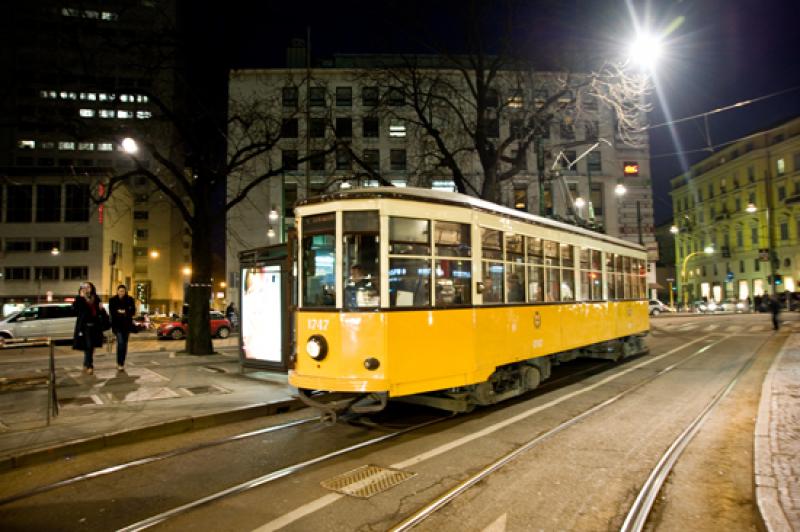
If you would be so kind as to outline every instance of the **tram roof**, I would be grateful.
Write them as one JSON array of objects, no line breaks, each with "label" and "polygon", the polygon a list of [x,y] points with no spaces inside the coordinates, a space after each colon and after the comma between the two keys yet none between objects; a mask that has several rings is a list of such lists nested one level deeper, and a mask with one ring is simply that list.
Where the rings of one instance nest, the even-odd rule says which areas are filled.
[{"label": "tram roof", "polygon": [[543,226],[555,228],[572,233],[579,234],[638,250],[645,251],[644,247],[635,243],[594,231],[529,213],[519,211],[478,198],[459,193],[453,192],[412,187],[371,187],[347,189],[305,199],[298,202],[298,206],[322,203],[327,201],[372,198],[379,198],[420,201],[466,207],[509,217]]}]

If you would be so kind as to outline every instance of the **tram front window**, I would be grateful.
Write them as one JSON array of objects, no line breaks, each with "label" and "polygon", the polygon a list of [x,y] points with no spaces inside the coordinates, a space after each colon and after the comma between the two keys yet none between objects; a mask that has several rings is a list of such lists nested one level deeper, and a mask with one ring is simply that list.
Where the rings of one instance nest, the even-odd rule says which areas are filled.
[{"label": "tram front window", "polygon": [[307,217],[302,219],[303,285],[303,292],[302,305],[309,307],[335,307],[335,213],[329,213],[321,215]]},{"label": "tram front window", "polygon": [[343,248],[344,304],[345,308],[350,310],[380,307],[380,292],[378,283],[379,273],[379,219],[377,211],[354,211],[343,213]]}]

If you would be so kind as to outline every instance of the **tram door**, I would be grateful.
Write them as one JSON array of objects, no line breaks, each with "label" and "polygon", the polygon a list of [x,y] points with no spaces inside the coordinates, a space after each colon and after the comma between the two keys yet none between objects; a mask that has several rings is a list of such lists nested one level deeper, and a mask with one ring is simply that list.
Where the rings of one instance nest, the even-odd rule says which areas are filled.
[{"label": "tram door", "polygon": [[239,256],[241,280],[240,295],[241,328],[240,337],[240,361],[243,367],[256,368],[284,372],[289,368],[293,344],[293,324],[295,303],[293,246],[288,243],[240,252]]}]

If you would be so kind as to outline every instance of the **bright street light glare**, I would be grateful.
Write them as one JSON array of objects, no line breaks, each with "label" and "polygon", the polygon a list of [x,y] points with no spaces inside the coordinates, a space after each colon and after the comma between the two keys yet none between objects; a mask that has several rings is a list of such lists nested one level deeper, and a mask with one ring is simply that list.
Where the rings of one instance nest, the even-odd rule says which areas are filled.
[{"label": "bright street light glare", "polygon": [[652,69],[662,54],[663,50],[663,45],[659,36],[651,34],[640,34],[631,46],[629,50],[629,59],[640,66],[645,68]]},{"label": "bright street light glare", "polygon": [[577,197],[574,202],[575,207],[580,208],[584,207],[585,205],[585,200],[581,197]]},{"label": "bright street light glare", "polygon": [[704,253],[709,254],[713,254],[714,252],[714,247],[709,245],[704,248]]},{"label": "bright street light glare", "polygon": [[746,208],[746,212],[751,213],[755,213],[757,210],[757,208],[754,203],[749,203]]},{"label": "bright street light glare", "polygon": [[619,183],[616,186],[614,191],[617,196],[624,196],[627,191],[626,187],[623,184]]},{"label": "bright street light glare", "polygon": [[670,228],[670,232],[673,234],[677,234],[679,232],[679,228],[675,225],[672,225]]},{"label": "bright street light glare", "polygon": [[134,154],[138,152],[138,145],[135,140],[129,137],[127,137],[122,140],[121,145],[124,151],[129,154]]}]

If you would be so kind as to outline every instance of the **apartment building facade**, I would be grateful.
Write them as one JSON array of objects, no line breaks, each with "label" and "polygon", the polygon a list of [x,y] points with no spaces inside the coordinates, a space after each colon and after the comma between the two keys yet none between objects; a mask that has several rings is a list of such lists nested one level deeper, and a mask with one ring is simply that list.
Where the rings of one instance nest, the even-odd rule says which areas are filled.
[{"label": "apartment building facade", "polygon": [[108,203],[96,203],[110,177],[133,170],[133,163],[120,146],[121,140],[128,136],[169,146],[174,134],[160,117],[152,95],[170,106],[173,90],[170,70],[153,69],[155,58],[165,50],[143,44],[163,30],[165,24],[174,19],[174,2],[118,1],[89,3],[74,1],[55,2],[47,1],[16,5],[3,19],[2,28],[7,38],[1,66],[8,75],[1,104],[5,118],[0,131],[0,302],[10,308],[44,300],[60,301],[75,296],[79,280],[92,280],[105,300],[121,282],[128,285],[143,309],[166,311],[181,309],[184,278],[181,269],[189,262],[189,247],[182,220],[169,201],[144,178],[135,178],[115,187]]},{"label": "apartment building facade", "polygon": [[800,148],[800,117],[745,137],[692,166],[689,172],[671,179],[675,229],[676,269],[679,285],[679,300],[689,302],[703,298],[711,300],[736,299],[743,300],[777,292],[798,290],[800,278]]},{"label": "apartment building facade", "polygon": [[[456,190],[451,174],[437,156],[434,144],[400,93],[361,62],[346,57],[336,58],[324,67],[246,70],[232,72],[230,80],[231,108],[251,102],[261,102],[273,122],[281,124],[280,139],[274,148],[252,164],[251,171],[229,177],[228,188],[229,199],[246,185],[251,176],[267,168],[283,168],[285,172],[251,190],[248,200],[228,213],[227,230],[228,298],[235,300],[239,251],[279,243],[293,224],[293,204],[299,199],[344,187],[378,186],[377,174],[393,185]],[[544,171],[543,197],[540,193],[537,153],[533,145],[525,146],[520,172],[501,183],[500,203],[523,211],[567,219],[589,219],[588,204],[590,197],[595,219],[607,233],[647,245],[653,265],[658,255],[653,234],[653,213],[647,136],[634,147],[619,139],[611,111],[595,103],[586,105],[578,120],[552,122],[542,134]],[[520,124],[515,114],[547,97],[541,89],[535,95],[514,90],[511,78],[519,73],[508,73],[509,80],[494,96],[498,110],[489,139],[507,139]],[[484,171],[474,150],[458,150],[459,165],[468,181],[479,190]],[[465,134],[456,116],[438,116],[438,125],[452,143]],[[346,139],[350,149],[327,152],[333,138]],[[441,69],[434,71],[457,86],[459,73]],[[542,73],[543,85],[556,74]],[[228,138],[237,139],[237,131],[231,130]],[[585,200],[581,208],[574,203],[577,198]],[[517,156],[516,144],[509,153]],[[655,282],[654,267],[651,282]]]}]

